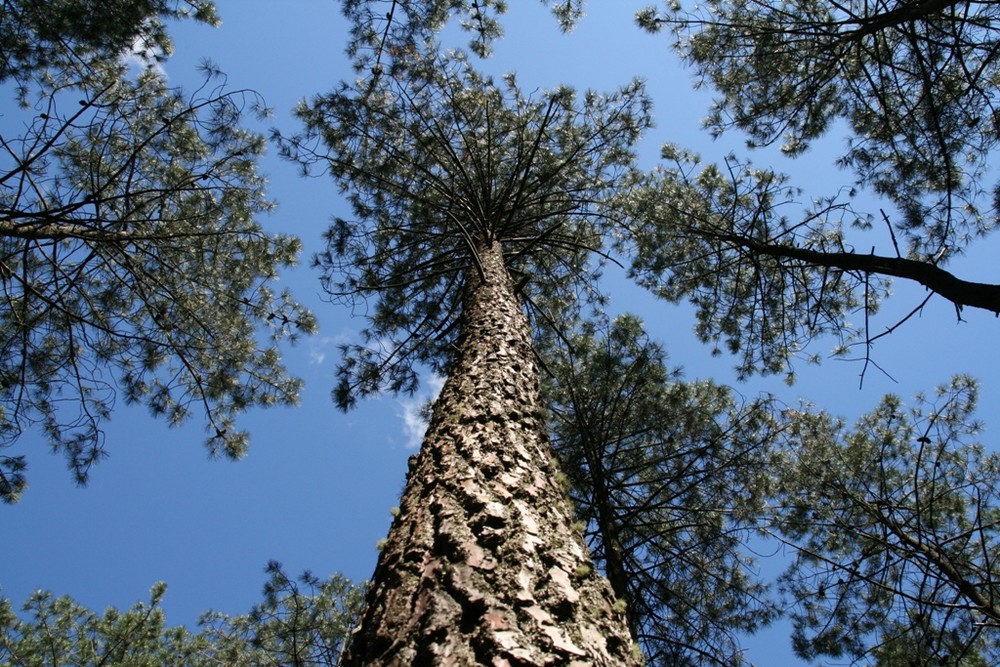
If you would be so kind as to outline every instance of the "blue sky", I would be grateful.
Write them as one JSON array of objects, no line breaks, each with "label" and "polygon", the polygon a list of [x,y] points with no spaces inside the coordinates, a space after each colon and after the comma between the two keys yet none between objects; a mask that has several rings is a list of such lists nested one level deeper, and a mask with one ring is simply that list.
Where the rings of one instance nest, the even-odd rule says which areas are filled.
[{"label": "blue sky", "polygon": [[[356,581],[370,576],[376,560],[375,542],[384,536],[402,487],[407,457],[414,452],[413,414],[420,400],[386,397],[365,402],[345,416],[330,402],[337,343],[351,338],[362,324],[342,308],[322,301],[317,275],[304,266],[281,277],[319,315],[320,333],[285,351],[288,365],[307,382],[300,407],[251,412],[241,423],[253,433],[249,456],[239,463],[207,460],[199,422],[173,430],[140,410],[119,406],[107,428],[108,459],[94,469],[90,486],[77,489],[60,458],[49,455],[39,433],[28,433],[18,447],[29,455],[29,487],[18,506],[0,506],[0,589],[18,605],[37,587],[72,596],[90,607],[127,606],[144,596],[156,580],[169,583],[165,606],[171,624],[192,623],[206,608],[241,614],[257,601],[268,559],[280,560],[291,574],[308,568],[321,577],[338,570]],[[709,91],[693,92],[691,74],[680,66],[665,38],[639,33],[630,17],[647,2],[592,0],[588,15],[574,33],[563,36],[539,2],[518,2],[506,22],[508,35],[487,67],[497,71],[516,70],[525,89],[566,84],[610,90],[637,75],[647,79],[658,123],[643,145],[644,164],[653,166],[661,143],[669,141],[717,160],[732,150],[742,153],[742,138],[734,134],[714,142],[699,127],[711,97]],[[298,100],[325,91],[352,74],[343,53],[347,30],[335,0],[216,0],[224,24],[218,29],[183,24],[175,30],[176,54],[166,65],[172,83],[193,86],[197,61],[208,57],[227,73],[231,87],[256,89],[276,111],[271,123],[288,133],[297,128],[289,112]],[[908,397],[946,381],[955,372],[969,372],[983,380],[980,411],[988,426],[983,440],[994,443],[989,429],[1000,409],[995,341],[998,322],[987,314],[968,312],[960,325],[951,306],[935,298],[920,317],[877,345],[876,359],[898,382],[872,371],[858,388],[859,364],[831,360],[818,367],[799,366],[800,382],[790,389],[776,378],[755,378],[736,387],[746,397],[772,391],[791,404],[803,397],[830,411],[852,417],[869,408],[887,391]],[[348,213],[328,178],[300,179],[294,166],[278,161],[271,153],[264,164],[278,208],[265,222],[269,229],[301,236],[305,259],[320,248],[320,237],[331,215]],[[732,382],[732,358],[715,358],[693,338],[691,310],[662,303],[628,286],[622,275],[608,269],[613,308],[638,312],[688,376]],[[833,137],[794,163],[779,165],[817,195],[830,194],[850,179],[831,165],[841,138]],[[990,242],[950,266],[963,278],[995,282],[996,244]],[[885,327],[917,304],[922,291],[903,286],[877,323]],[[774,646],[787,647],[787,634],[748,644],[757,662],[774,663]],[[774,155],[759,154],[753,160],[762,166],[774,163]],[[834,344],[821,343],[813,351],[824,353]]]}]

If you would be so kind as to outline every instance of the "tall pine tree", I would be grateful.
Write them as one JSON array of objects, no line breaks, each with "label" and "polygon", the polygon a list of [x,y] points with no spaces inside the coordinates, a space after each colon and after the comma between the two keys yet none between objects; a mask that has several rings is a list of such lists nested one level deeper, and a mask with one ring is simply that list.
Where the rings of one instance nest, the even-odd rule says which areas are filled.
[{"label": "tall pine tree", "polygon": [[[988,165],[996,146],[995,5],[991,3],[782,3],[717,1],[687,12],[674,2],[662,14],[651,8],[639,16],[645,28],[676,27],[678,50],[721,94],[710,124],[718,133],[733,126],[748,132],[757,145],[785,141],[784,150],[793,157],[832,128],[849,130],[847,147],[838,165],[855,171],[838,192],[805,197],[788,177],[735,158],[701,169],[695,156],[669,146],[663,151],[667,166],[652,174],[641,196],[634,197],[636,277],[668,300],[690,299],[698,310],[698,335],[740,356],[740,373],[789,371],[789,361],[817,336],[840,336],[839,353],[860,342],[868,348],[880,335],[850,329],[847,317],[856,311],[874,312],[891,276],[913,281],[927,288],[928,295],[909,315],[916,314],[934,293],[950,300],[960,313],[964,307],[1000,311],[998,285],[963,280],[945,266],[976,239],[994,230],[997,218]],[[868,494],[832,505],[819,494],[801,506],[804,516],[820,517],[790,541],[804,556],[784,583],[804,609],[796,635],[802,655],[868,655],[883,665],[915,660],[925,664],[979,664],[993,629],[990,606],[980,602],[992,586],[992,572],[976,559],[995,562],[991,522],[991,460],[972,486],[944,484],[948,459],[926,433],[913,443],[900,441],[900,452],[911,448],[922,461],[936,459],[932,472],[913,473],[913,504],[868,479],[914,457],[897,457],[878,439],[849,477],[834,470],[830,489],[861,480]],[[456,15],[473,36],[473,48],[484,55],[502,30],[503,2],[359,1],[347,3],[348,13],[368,28],[355,33],[360,45],[377,37],[387,48],[356,52],[358,65],[372,71],[399,66],[393,56],[409,51],[423,31],[439,29]],[[968,498],[944,504],[959,510],[940,525],[924,500],[947,487],[970,491]],[[908,538],[912,528],[959,526],[924,538],[920,549],[892,546],[902,518]],[[868,512],[876,539],[852,532],[858,522],[838,515],[885,506],[892,512]],[[957,581],[972,595],[935,617],[938,594],[955,596],[950,586]],[[884,222],[889,249],[876,252],[860,233]],[[579,15],[583,1],[549,2],[566,25]],[[858,199],[855,184],[869,189],[891,203],[882,210]],[[821,476],[813,469],[789,495],[814,488]],[[974,563],[974,577],[944,562]],[[785,426],[794,434],[800,419],[788,411]],[[825,467],[830,462],[805,456],[801,464]],[[781,464],[774,473],[784,477],[796,469]],[[969,623],[966,608],[985,615]]]},{"label": "tall pine tree", "polygon": [[283,147],[305,166],[326,168],[349,194],[355,220],[337,220],[328,235],[329,249],[315,258],[331,296],[368,309],[364,343],[345,348],[334,399],[345,409],[359,397],[381,391],[413,391],[421,366],[447,375],[419,455],[411,466],[399,512],[382,549],[361,623],[346,664],[637,664],[624,615],[606,580],[594,571],[547,437],[530,324],[554,315],[536,305],[546,302],[574,303],[592,293],[596,254],[614,214],[604,203],[632,179],[632,145],[649,123],[648,103],[638,82],[607,96],[560,88],[526,98],[510,75],[499,84],[475,72],[460,55],[437,56],[432,46],[393,54],[395,61],[352,87],[346,85],[298,109],[307,131]]}]

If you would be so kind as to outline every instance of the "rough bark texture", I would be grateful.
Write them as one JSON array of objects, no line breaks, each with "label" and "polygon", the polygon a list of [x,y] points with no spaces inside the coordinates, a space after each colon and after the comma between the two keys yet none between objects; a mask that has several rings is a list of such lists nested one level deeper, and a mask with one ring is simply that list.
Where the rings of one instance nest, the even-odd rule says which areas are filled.
[{"label": "rough bark texture", "polygon": [[608,582],[595,571],[579,531],[573,529],[573,511],[551,451],[539,402],[538,379],[528,327],[497,244],[479,251],[484,280],[474,275],[465,297],[459,355],[435,405],[421,452],[412,462],[398,516],[380,556],[362,619],[344,663],[349,666],[450,665],[534,666],[539,665],[638,665],[624,614],[613,609],[614,597]]}]

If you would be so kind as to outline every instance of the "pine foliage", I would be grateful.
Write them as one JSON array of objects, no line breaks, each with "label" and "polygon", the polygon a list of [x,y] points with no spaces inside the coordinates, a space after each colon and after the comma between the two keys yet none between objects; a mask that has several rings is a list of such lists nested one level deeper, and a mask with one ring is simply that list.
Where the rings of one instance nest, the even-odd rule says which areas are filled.
[{"label": "pine foliage", "polygon": [[[272,287],[280,269],[296,262],[298,239],[265,233],[258,219],[271,208],[256,163],[264,148],[264,138],[240,126],[245,115],[264,111],[254,92],[228,90],[220,73],[206,66],[203,87],[191,93],[169,87],[160,63],[172,50],[163,22],[190,14],[203,21],[215,21],[213,6],[205,2],[67,2],[5,3],[3,29],[10,40],[0,74],[22,105],[21,123],[4,126],[0,172],[0,443],[8,451],[26,428],[39,424],[54,450],[63,454],[77,481],[85,484],[90,469],[105,453],[102,426],[119,396],[177,425],[195,411],[204,414],[210,452],[237,459],[244,453],[248,436],[235,427],[234,417],[251,406],[295,403],[301,383],[286,375],[275,343],[313,329],[313,318],[288,295]],[[25,456],[0,454],[0,498],[13,503],[25,484]]]}]

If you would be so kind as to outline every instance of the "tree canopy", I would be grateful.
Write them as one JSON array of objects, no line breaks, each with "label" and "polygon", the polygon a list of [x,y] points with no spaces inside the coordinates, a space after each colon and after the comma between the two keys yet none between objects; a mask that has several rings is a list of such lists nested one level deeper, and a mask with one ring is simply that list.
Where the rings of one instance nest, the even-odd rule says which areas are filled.
[{"label": "tree canopy", "polygon": [[649,665],[738,665],[743,663],[738,635],[766,627],[779,614],[764,581],[755,574],[755,558],[744,546],[763,512],[769,488],[768,469],[772,423],[768,401],[738,402],[731,391],[707,381],[683,381],[679,371],[668,369],[664,349],[647,338],[637,317],[626,315],[610,321],[594,318],[540,346],[547,374],[543,385],[553,442],[571,484],[571,493],[597,563],[607,574],[618,597],[626,602],[633,633],[641,644]]},{"label": "tree canopy", "polygon": [[[670,29],[677,52],[719,96],[706,121],[716,136],[733,129],[747,134],[751,148],[782,143],[787,156],[798,157],[819,138],[846,131],[847,148],[836,164],[854,175],[827,192],[803,191],[787,176],[739,157],[703,168],[682,146],[666,148],[664,168],[650,177],[649,197],[638,213],[634,273],[648,288],[670,300],[690,299],[699,310],[698,336],[740,356],[740,372],[780,372],[814,338],[847,332],[841,343],[869,345],[875,337],[863,316],[855,328],[848,317],[860,310],[874,315],[893,278],[912,281],[952,302],[960,316],[964,307],[1000,312],[1000,285],[966,280],[945,267],[996,227],[996,189],[990,182],[989,164],[996,147],[995,6],[991,3],[834,3],[730,2],[722,0],[688,7],[676,2],[638,12],[637,25],[653,32]],[[352,16],[368,11],[368,42],[355,41],[356,63],[363,68],[384,61],[421,36],[456,18],[483,55],[502,34],[506,3],[398,3],[372,1],[349,3]],[[583,16],[583,1],[547,2],[567,30]],[[888,239],[875,233],[884,226]]]},{"label": "tree canopy", "polygon": [[786,460],[775,501],[775,531],[796,550],[794,560],[781,579],[782,588],[792,601],[793,640],[797,653],[809,660],[824,656],[860,659],[868,655],[887,665],[906,655],[928,665],[995,664],[1000,657],[996,634],[1000,626],[1000,584],[996,562],[1000,552],[998,527],[1000,458],[974,440],[982,426],[975,417],[978,389],[971,377],[958,376],[931,397],[921,396],[908,409],[897,396],[888,396],[851,429],[826,413],[788,408],[781,446]]},{"label": "tree canopy", "polygon": [[[781,142],[786,155],[798,156],[820,137],[846,131],[846,148],[836,165],[854,174],[832,192],[802,192],[785,176],[738,159],[697,172],[691,157],[669,149],[668,160],[682,159],[653,178],[646,241],[640,240],[636,270],[646,284],[669,299],[690,297],[698,308],[702,338],[721,340],[744,357],[740,370],[776,370],[813,337],[847,329],[847,315],[856,309],[872,315],[886,291],[888,277],[911,280],[953,302],[959,315],[966,306],[1000,313],[1000,286],[963,280],[943,267],[997,227],[997,198],[988,167],[997,147],[996,112],[997,97],[996,6],[992,3],[906,2],[838,3],[729,2],[724,0],[685,8],[678,4],[642,12],[638,22],[649,30],[671,29],[678,54],[719,94],[706,122],[716,135],[733,128],[746,133],[751,147]],[[884,225],[888,239],[863,233]],[[873,336],[867,326],[855,342],[870,343]],[[745,338],[735,332],[741,326],[751,333]]]},{"label": "tree canopy", "polygon": [[674,30],[679,53],[720,96],[707,121],[717,133],[734,126],[748,133],[752,146],[781,142],[785,153],[799,154],[842,119],[852,134],[839,164],[854,171],[858,183],[891,200],[902,215],[895,223],[906,242],[906,256],[933,263],[961,250],[973,238],[993,229],[996,223],[990,187],[985,181],[990,156],[997,145],[997,26],[998,10],[994,3],[938,1],[914,3],[893,0],[876,2],[737,2],[713,1],[686,9],[678,5],[660,16],[650,10],[639,16],[640,24],[653,29],[665,24]]},{"label": "tree canopy", "polygon": [[[507,0],[411,0],[404,2],[393,0],[344,0],[343,10],[352,27],[348,51],[359,71],[373,71],[392,67],[400,62],[399,55],[422,47],[428,37],[437,33],[452,20],[457,18],[460,28],[471,35],[468,45],[470,51],[481,57],[488,57],[492,51],[492,43],[503,36],[503,26],[501,18],[508,8]],[[563,30],[569,30],[583,15],[583,0],[543,0],[551,9]]]},{"label": "tree canopy", "polygon": [[[595,265],[591,255],[603,253],[609,219],[617,214],[605,203],[625,184],[634,181],[632,145],[649,123],[649,105],[639,81],[608,95],[559,88],[526,97],[511,74],[499,82],[476,72],[461,54],[437,54],[433,45],[428,52],[413,52],[405,77],[377,74],[353,87],[345,85],[298,108],[306,130],[282,144],[287,155],[309,169],[329,170],[351,203],[354,220],[337,219],[326,235],[328,247],[313,258],[330,297],[356,307],[372,299],[362,344],[346,347],[334,399],[344,409],[358,398],[383,390],[413,392],[417,382],[417,363],[443,374],[451,357],[464,285],[470,272],[482,273],[477,256],[481,244],[501,243],[507,268],[518,277],[518,292],[530,303],[555,302],[574,303],[594,292]],[[535,317],[543,322],[547,314],[536,308]]]},{"label": "tree canopy", "polygon": [[[632,166],[634,142],[651,121],[648,99],[638,82],[606,95],[560,88],[525,95],[513,74],[494,81],[459,53],[440,54],[432,34],[457,15],[482,56],[500,33],[504,2],[352,0],[344,8],[356,20],[352,50],[361,78],[298,107],[305,131],[278,144],[307,171],[328,171],[348,196],[354,218],[336,220],[314,260],[329,296],[369,316],[361,344],[345,346],[334,397],[342,409],[377,391],[413,392],[422,368],[443,372],[453,364],[466,287],[484,274],[480,251],[499,247],[531,316],[553,438],[587,538],[653,664],[740,663],[739,631],[754,631],[788,608],[798,655],[876,664],[981,665],[997,663],[997,458],[977,444],[976,384],[963,376],[909,408],[891,395],[853,426],[808,406],[776,408],[776,402],[739,402],[733,392],[710,382],[682,382],[634,318],[581,317],[582,305],[604,303],[597,280],[610,244],[633,253],[632,276],[668,300],[691,299],[698,311],[698,336],[739,356],[739,374],[779,373],[818,336],[833,336],[839,352],[874,340],[866,320],[889,294],[888,277],[912,280],[957,306],[1000,312],[1000,286],[964,281],[945,267],[996,226],[997,190],[988,183],[997,137],[993,3],[711,2],[701,9],[647,9],[638,19],[648,30],[671,29],[681,55],[720,96],[708,119],[713,132],[745,131],[753,148],[779,143],[793,159],[823,137],[845,129],[849,140],[837,165],[850,173],[833,193],[805,192],[789,177],[736,156],[707,167],[680,147],[664,146],[661,166],[643,179]],[[10,49],[0,73],[24,108],[24,132],[3,139],[0,277],[5,301],[0,425],[11,443],[25,426],[40,422],[81,480],[102,451],[100,429],[118,393],[177,423],[199,404],[207,413],[211,449],[237,457],[246,443],[229,422],[245,406],[293,401],[298,385],[284,375],[273,341],[311,327],[311,317],[268,283],[297,253],[294,239],[265,236],[255,219],[269,208],[255,164],[262,138],[240,129],[240,119],[260,103],[252,91],[230,92],[212,69],[194,94],[170,89],[156,67],[170,49],[162,21],[188,15],[214,20],[210,3],[59,2],[48,15],[27,3],[11,3]],[[55,645],[38,628],[68,628],[58,650],[93,650],[93,661],[169,664],[171,659],[332,665],[346,626],[300,595],[299,586],[274,567],[265,602],[248,617],[208,616],[206,635],[190,635],[157,625],[158,587],[149,605],[102,617],[42,594],[29,603],[36,627],[0,613],[19,655]],[[765,532],[795,553],[774,599],[745,551],[756,530]],[[24,457],[5,456],[0,489],[9,501],[23,488]],[[567,29],[581,16],[583,1],[548,2]],[[885,250],[876,253],[866,234],[885,224]],[[507,514],[486,502],[493,525]],[[261,350],[260,327],[274,335]],[[123,644],[141,647],[120,659]],[[860,311],[861,329],[847,326]]]},{"label": "tree canopy", "polygon": [[245,451],[248,436],[234,427],[234,417],[250,406],[296,402],[300,382],[286,375],[275,342],[313,328],[313,318],[288,296],[271,287],[280,269],[296,261],[298,239],[266,234],[258,219],[271,208],[256,166],[265,140],[240,126],[245,114],[264,110],[253,91],[230,91],[219,72],[206,67],[203,86],[192,93],[169,87],[158,63],[171,52],[163,21],[192,14],[201,21],[216,20],[209,2],[67,2],[4,4],[5,53],[0,76],[22,111],[2,129],[0,168],[0,360],[0,497],[11,503],[25,486],[26,457],[9,452],[25,428],[39,424],[55,451],[63,453],[78,482],[86,482],[89,468],[105,454],[102,426],[119,395],[178,425],[194,410],[205,414],[210,452],[237,458]]},{"label": "tree canopy", "polygon": [[[628,189],[619,201],[620,221],[629,221],[634,277],[672,301],[690,297],[699,311],[698,336],[739,355],[742,378],[757,372],[788,372],[790,360],[818,336],[833,335],[842,354],[854,343],[871,344],[867,318],[889,294],[889,277],[913,280],[962,307],[1000,311],[998,286],[963,281],[942,267],[995,224],[991,192],[983,183],[994,141],[991,7],[930,3],[917,7],[755,4],[719,2],[694,15],[677,6],[640,13],[639,23],[648,29],[673,26],[678,50],[722,96],[708,121],[717,134],[732,127],[748,133],[754,147],[785,139],[785,152],[793,158],[844,120],[851,140],[837,165],[855,172],[842,187],[827,193],[805,193],[788,177],[740,158],[702,168],[696,157],[670,145],[663,149],[664,166],[650,174],[643,189]],[[573,362],[544,361],[553,372],[554,424],[585,521],[592,526],[595,549],[610,578],[627,588],[622,570],[629,557],[650,558],[634,570],[645,575],[655,570],[655,550],[629,549],[629,539],[670,551],[669,522],[653,512],[628,514],[638,506],[660,506],[661,495],[691,480],[683,475],[672,477],[664,461],[685,460],[683,452],[661,444],[636,413],[620,419],[609,406],[641,404],[623,397],[655,395],[655,365],[647,367],[648,383],[634,393],[626,387],[631,351],[619,329],[613,355],[602,364],[615,370],[602,377],[608,392],[594,391],[600,360],[589,356],[590,344],[564,333],[547,339]],[[358,71],[377,77],[384,72],[402,76],[422,39],[456,16],[473,35],[473,49],[484,56],[500,33],[504,3],[349,3],[348,13],[358,20],[353,53]],[[669,576],[634,591],[633,628],[664,616],[653,593]],[[620,420],[652,439],[634,450],[650,454],[642,465],[617,458],[629,436],[614,430]],[[855,245],[876,222],[888,226],[890,252],[855,252]],[[879,660],[893,659],[906,643],[887,641],[874,650],[861,632],[854,656],[876,654]],[[816,656],[831,648],[808,649],[809,619],[800,624],[799,652]],[[888,600],[909,596],[927,603],[934,597],[899,586],[886,593]],[[779,457],[768,461],[773,479],[795,478]],[[555,3],[569,27],[583,3]],[[811,576],[798,570],[787,575],[788,590],[807,585]],[[786,433],[797,432],[793,411],[774,416]],[[948,577],[945,563],[938,561],[921,570],[928,577]],[[891,203],[882,211],[869,209],[861,190]],[[918,625],[883,616],[887,624],[897,623],[911,642]],[[974,639],[954,642],[972,656],[980,651]],[[972,427],[970,410],[954,418],[956,428]],[[703,479],[726,483],[726,475],[713,468]],[[654,641],[679,630],[676,623],[651,635]],[[862,311],[862,329],[848,327],[848,317]],[[748,524],[766,519],[768,498]],[[691,455],[690,478],[699,478],[698,456]],[[616,507],[615,487],[633,495]],[[799,537],[787,540],[808,555],[810,547]],[[636,525],[662,529],[635,538]],[[986,574],[972,588],[989,586]],[[826,38],[842,27],[845,35]]]},{"label": "tree canopy", "polygon": [[216,26],[219,21],[214,4],[209,0],[57,0],[41,4],[25,0],[8,0],[4,5],[4,21],[0,28],[0,37],[5,47],[0,66],[0,82],[14,81],[22,102],[28,103],[42,80],[48,80],[51,87],[74,86],[94,76],[101,76],[101,70],[112,61],[129,52],[143,54],[153,60],[161,60],[172,52],[172,43],[165,27],[169,21],[190,18]]},{"label": "tree canopy", "polygon": [[18,616],[9,599],[0,598],[0,661],[8,667],[97,667],[101,665],[128,667],[208,667],[219,664],[261,667],[335,667],[361,605],[363,590],[336,574],[323,581],[306,571],[298,580],[290,578],[275,561],[266,568],[269,576],[263,591],[264,599],[247,614],[232,616],[213,611],[206,612],[198,623],[200,630],[194,633],[183,626],[169,627],[161,604],[168,588],[161,581],[151,588],[149,601],[137,603],[125,611],[112,607],[99,614],[66,596],[58,597],[40,590],[25,601]]}]

